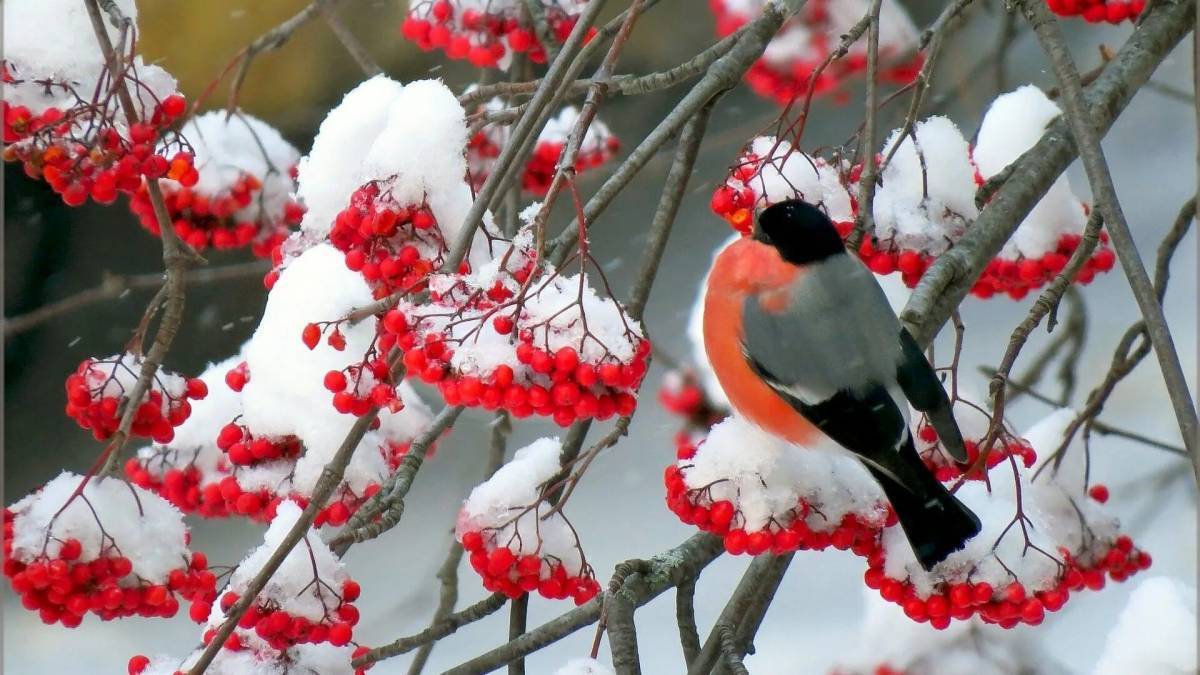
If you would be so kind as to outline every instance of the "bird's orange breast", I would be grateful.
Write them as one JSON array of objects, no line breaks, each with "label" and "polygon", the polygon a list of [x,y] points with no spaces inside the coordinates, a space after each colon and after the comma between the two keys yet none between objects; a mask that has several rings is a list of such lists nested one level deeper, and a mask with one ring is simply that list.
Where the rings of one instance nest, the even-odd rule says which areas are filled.
[{"label": "bird's orange breast", "polygon": [[742,306],[747,298],[754,297],[769,311],[782,311],[786,308],[787,290],[803,271],[798,267],[784,262],[773,248],[746,238],[731,243],[716,258],[707,284],[704,301],[703,334],[706,351],[717,378],[735,410],[754,424],[775,435],[798,444],[808,444],[818,439],[820,433],[753,371],[742,351]]}]

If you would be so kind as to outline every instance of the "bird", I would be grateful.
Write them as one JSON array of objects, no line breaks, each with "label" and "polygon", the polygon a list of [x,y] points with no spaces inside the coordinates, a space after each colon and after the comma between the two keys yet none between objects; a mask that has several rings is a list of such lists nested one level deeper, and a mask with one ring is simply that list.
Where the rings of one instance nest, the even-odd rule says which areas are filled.
[{"label": "bird", "polygon": [[908,404],[928,417],[946,451],[959,463],[967,462],[967,453],[944,387],[916,341],[900,324],[873,274],[847,249],[828,215],[818,207],[798,198],[775,203],[760,211],[751,235],[731,242],[715,258],[706,284],[703,311],[703,343],[717,379],[736,412],[765,431],[797,445],[812,447],[830,439],[864,463],[891,505],[920,565],[928,571],[980,532],[980,520],[936,479],[917,454],[909,424]]}]

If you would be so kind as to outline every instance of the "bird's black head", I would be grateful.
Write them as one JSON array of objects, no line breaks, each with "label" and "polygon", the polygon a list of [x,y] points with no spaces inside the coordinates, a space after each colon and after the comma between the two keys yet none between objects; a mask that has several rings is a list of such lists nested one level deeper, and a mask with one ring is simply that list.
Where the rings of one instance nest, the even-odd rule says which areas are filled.
[{"label": "bird's black head", "polygon": [[818,262],[831,256],[845,254],[844,243],[828,216],[817,207],[801,200],[795,199],[773,204],[760,213],[753,235],[754,239],[776,248],[785,261],[799,265]]}]

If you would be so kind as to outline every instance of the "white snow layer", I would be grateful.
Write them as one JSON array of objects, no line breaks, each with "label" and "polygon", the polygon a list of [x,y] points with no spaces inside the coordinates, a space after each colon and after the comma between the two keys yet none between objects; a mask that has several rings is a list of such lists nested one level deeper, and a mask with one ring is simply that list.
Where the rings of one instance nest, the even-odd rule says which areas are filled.
[{"label": "white snow layer", "polygon": [[[1027,85],[995,98],[984,117],[973,152],[973,158],[983,178],[991,178],[1035,145],[1051,122],[1061,114],[1060,109],[1038,87]],[[1014,259],[1020,256],[1036,258],[1054,250],[1061,235],[1082,232],[1086,219],[1083,205],[1073,191],[1068,177],[1064,173],[1055,182],[1040,201],[1036,204],[1000,253],[1001,258]]]},{"label": "white snow layer", "polygon": [[555,671],[554,675],[614,675],[614,670],[594,659],[585,657],[570,660]]},{"label": "white snow layer", "polygon": [[70,498],[84,477],[65,471],[38,490],[9,507],[14,514],[13,558],[28,563],[42,554],[44,544],[46,555],[57,557],[64,540],[77,539],[81,545],[80,560],[89,561],[104,555],[117,555],[110,547],[114,543],[132,564],[132,574],[154,584],[165,583],[170,570],[186,568],[189,560],[183,516],[177,509],[159,496],[118,479],[93,477],[84,489],[55,520],[55,516]]}]

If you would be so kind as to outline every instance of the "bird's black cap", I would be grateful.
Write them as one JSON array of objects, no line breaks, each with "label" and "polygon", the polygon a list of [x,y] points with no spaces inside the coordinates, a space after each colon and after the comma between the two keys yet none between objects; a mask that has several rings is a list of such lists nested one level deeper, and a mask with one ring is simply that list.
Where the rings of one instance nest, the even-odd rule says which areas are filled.
[{"label": "bird's black cap", "polygon": [[798,199],[775,203],[760,213],[753,235],[754,239],[776,248],[785,261],[799,265],[817,262],[835,255],[845,254],[845,247],[842,239],[828,216],[816,206]]}]

